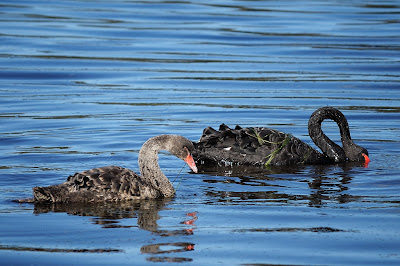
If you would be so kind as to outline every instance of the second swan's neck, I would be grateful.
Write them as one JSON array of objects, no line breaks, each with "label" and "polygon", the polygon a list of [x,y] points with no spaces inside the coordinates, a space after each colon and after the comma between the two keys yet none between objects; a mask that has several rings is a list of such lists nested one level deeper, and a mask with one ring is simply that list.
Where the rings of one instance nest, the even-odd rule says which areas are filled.
[{"label": "second swan's neck", "polygon": [[340,130],[341,140],[343,147],[347,147],[354,144],[352,140],[351,140],[349,128],[347,120],[343,114],[335,108],[329,107],[323,107],[315,111],[311,116],[308,125],[309,135],[315,144],[321,149],[323,153],[335,162],[343,162],[347,160],[347,157],[345,153],[344,149],[335,143],[324,134],[321,127],[323,120],[327,119],[331,119],[335,121],[339,127]]},{"label": "second swan's neck", "polygon": [[167,149],[166,142],[166,138],[169,136],[163,135],[151,138],[145,142],[140,150],[139,155],[139,165],[140,171],[142,178],[149,182],[155,188],[161,193],[163,197],[172,197],[174,194],[174,190],[173,186],[167,177],[163,173],[160,168],[158,162],[158,155],[159,151]]}]

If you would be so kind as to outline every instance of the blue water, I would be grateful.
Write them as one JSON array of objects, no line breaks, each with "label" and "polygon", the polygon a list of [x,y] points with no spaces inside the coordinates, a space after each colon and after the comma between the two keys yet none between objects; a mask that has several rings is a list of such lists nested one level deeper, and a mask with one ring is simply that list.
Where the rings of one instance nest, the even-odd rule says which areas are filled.
[{"label": "blue water", "polygon": [[[131,264],[138,265],[158,262],[197,265],[227,264],[310,265],[400,265],[400,125],[400,36],[400,1],[368,2],[360,1],[167,1],[2,1],[0,5],[0,257],[3,264]],[[307,128],[308,118],[314,110],[325,105],[335,106],[347,116],[354,142],[368,149],[372,161],[367,168],[351,165],[307,166],[260,171],[256,169],[209,169],[197,174],[190,173],[183,162],[166,153],[160,154],[160,166],[178,189],[176,197],[165,201],[147,201],[116,205],[43,207],[14,203],[14,199],[30,197],[32,187],[62,183],[69,174],[95,167],[114,164],[137,170],[138,151],[147,138],[160,134],[178,134],[197,141],[207,125],[218,128],[219,124],[272,127],[291,134],[312,145]],[[323,124],[324,131],[336,141],[340,140],[337,125],[328,121]]]}]

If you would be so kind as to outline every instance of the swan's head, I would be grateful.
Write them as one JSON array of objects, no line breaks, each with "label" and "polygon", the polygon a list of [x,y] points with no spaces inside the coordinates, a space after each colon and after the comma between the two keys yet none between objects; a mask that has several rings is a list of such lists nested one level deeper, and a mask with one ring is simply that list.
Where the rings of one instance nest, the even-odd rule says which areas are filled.
[{"label": "swan's head", "polygon": [[344,147],[345,154],[349,161],[356,162],[362,162],[366,164],[368,164],[370,161],[368,151],[364,148],[360,146],[353,143],[354,144],[347,146],[349,147]]},{"label": "swan's head", "polygon": [[169,137],[169,148],[167,149],[170,153],[183,160],[184,160],[193,171],[193,172],[197,173],[197,168],[193,158],[192,154],[194,150],[194,146],[192,142],[186,138],[178,135],[168,135]]}]

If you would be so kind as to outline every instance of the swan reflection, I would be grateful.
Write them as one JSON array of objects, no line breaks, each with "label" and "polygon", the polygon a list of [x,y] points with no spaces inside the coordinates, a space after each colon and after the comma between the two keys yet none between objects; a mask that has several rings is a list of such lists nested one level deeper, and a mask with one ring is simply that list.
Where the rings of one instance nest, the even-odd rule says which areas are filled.
[{"label": "swan reflection", "polygon": [[[194,223],[197,219],[197,212],[192,212],[187,214],[188,219],[180,223],[191,227],[172,230],[161,230],[156,222],[160,219],[159,212],[167,206],[172,199],[167,198],[163,199],[156,199],[114,203],[109,202],[105,202],[101,204],[85,203],[55,204],[42,204],[36,203],[34,206],[34,214],[41,214],[51,212],[61,212],[73,215],[92,217],[90,219],[94,224],[99,225],[103,228],[127,228],[136,227],[153,233],[163,237],[181,235],[193,235],[195,227]],[[158,254],[175,253],[179,253],[189,251],[193,251],[195,244],[190,242],[179,242],[175,243],[157,243],[141,246],[140,253],[153,255],[146,260],[151,261],[166,261],[175,262],[192,261],[192,258],[176,257],[159,257]],[[120,223],[122,219],[137,219],[137,224],[130,224],[128,225]],[[118,250],[120,253],[124,250]]]},{"label": "swan reflection", "polygon": [[[346,164],[328,165],[321,165],[273,167],[272,166],[267,169],[260,169],[259,167],[243,166],[232,166],[228,167],[199,165],[199,173],[210,175],[202,181],[213,185],[206,190],[205,194],[211,198],[215,198],[217,202],[235,202],[260,203],[264,202],[282,204],[307,204],[311,207],[320,207],[328,202],[345,203],[358,200],[360,196],[354,196],[350,194],[348,187],[356,173],[363,170],[363,163],[344,163]],[[212,178],[212,176],[222,176],[226,178]],[[225,184],[233,184],[228,186]]]},{"label": "swan reflection", "polygon": [[[154,244],[143,246],[141,249],[141,253],[150,254],[159,254],[176,253],[189,251],[193,251],[194,249],[195,244],[187,242],[180,242],[176,243],[170,243]],[[190,258],[165,257],[163,257],[157,256],[153,256],[146,259],[149,261],[154,262],[188,262],[193,260]]]}]

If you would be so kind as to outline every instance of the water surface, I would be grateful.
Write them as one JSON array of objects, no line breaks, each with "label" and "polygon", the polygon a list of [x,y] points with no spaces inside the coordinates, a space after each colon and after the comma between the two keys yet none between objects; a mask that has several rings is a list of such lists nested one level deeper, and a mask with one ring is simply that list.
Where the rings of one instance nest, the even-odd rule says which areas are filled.
[{"label": "water surface", "polygon": [[[363,1],[157,1],[40,1],[2,1],[0,11],[0,150],[0,257],[4,264],[102,264],[189,263],[193,265],[227,264],[318,265],[398,265],[400,240],[400,187],[399,23],[400,1],[369,3]],[[291,134],[312,145],[307,128],[308,118],[314,110],[325,105],[335,106],[347,116],[354,142],[368,149],[372,161],[367,168],[356,165],[302,166],[261,170],[247,168],[205,169],[199,174],[191,174],[183,162],[166,153],[160,155],[160,166],[178,188],[176,197],[170,200],[90,206],[38,206],[14,203],[13,199],[31,197],[31,187],[62,183],[69,174],[95,167],[114,164],[137,170],[138,150],[149,137],[160,134],[180,134],[192,140],[199,139],[204,128],[210,126],[218,128],[219,124],[272,127]],[[340,140],[337,125],[328,121],[323,124],[324,131],[336,141]]]}]

